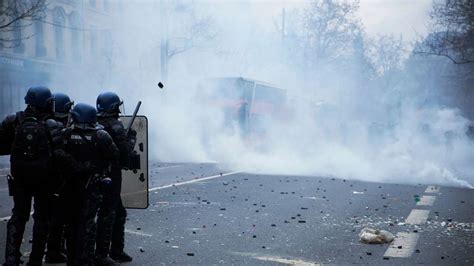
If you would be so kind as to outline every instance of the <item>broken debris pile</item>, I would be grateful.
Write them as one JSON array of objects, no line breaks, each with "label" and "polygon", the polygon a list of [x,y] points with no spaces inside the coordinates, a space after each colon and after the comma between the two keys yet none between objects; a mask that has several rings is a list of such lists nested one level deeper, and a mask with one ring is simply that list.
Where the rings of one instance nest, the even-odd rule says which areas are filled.
[{"label": "broken debris pile", "polygon": [[363,228],[359,234],[360,240],[365,243],[370,244],[379,244],[388,243],[392,242],[394,238],[393,234],[387,231],[383,230],[378,230],[370,228]]}]

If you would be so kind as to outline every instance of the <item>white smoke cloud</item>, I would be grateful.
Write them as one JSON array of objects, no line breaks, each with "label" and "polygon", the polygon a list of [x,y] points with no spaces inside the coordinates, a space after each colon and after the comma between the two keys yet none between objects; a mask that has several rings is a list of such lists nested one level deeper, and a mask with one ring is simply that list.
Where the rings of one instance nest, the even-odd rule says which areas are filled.
[{"label": "white smoke cloud", "polygon": [[[269,174],[330,176],[379,182],[438,184],[468,187],[472,188],[474,184],[473,153],[474,143],[468,140],[465,133],[469,122],[458,110],[444,107],[420,107],[415,104],[417,95],[411,92],[398,98],[381,98],[380,94],[357,91],[350,85],[352,80],[346,72],[328,74],[326,83],[318,84],[300,72],[295,66],[286,63],[279,32],[273,27],[263,23],[263,18],[273,17],[279,6],[268,8],[269,15],[261,16],[256,10],[265,12],[265,6],[272,3],[258,2],[255,6],[250,2],[227,3],[203,2],[199,12],[208,12],[213,16],[218,36],[207,44],[192,49],[173,58],[170,62],[169,80],[161,90],[155,85],[160,79],[160,21],[158,5],[151,2],[135,2],[127,6],[128,19],[117,22],[114,37],[117,43],[112,76],[107,87],[118,92],[125,100],[130,114],[137,99],[144,101],[142,113],[148,116],[150,123],[150,149],[152,160],[201,162],[212,161],[221,163],[232,169]],[[291,100],[287,118],[283,121],[271,121],[266,124],[267,132],[264,138],[246,140],[240,136],[237,126],[223,128],[224,112],[206,104],[199,96],[201,92],[196,85],[201,79],[226,76],[242,76],[271,82],[287,90]],[[95,95],[76,94],[77,98],[89,101],[95,100]],[[168,23],[182,23],[179,17],[170,17]],[[325,102],[316,108],[317,101]]]}]

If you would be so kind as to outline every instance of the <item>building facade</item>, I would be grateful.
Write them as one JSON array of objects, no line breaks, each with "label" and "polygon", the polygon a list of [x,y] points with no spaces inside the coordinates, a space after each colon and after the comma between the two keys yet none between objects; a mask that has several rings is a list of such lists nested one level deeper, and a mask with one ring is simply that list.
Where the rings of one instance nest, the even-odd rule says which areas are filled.
[{"label": "building facade", "polygon": [[[97,68],[93,66],[106,66],[109,60],[112,42],[110,22],[113,13],[119,5],[113,4],[111,0],[47,0],[43,18],[32,21],[19,21],[14,31],[8,32],[0,32],[2,39],[15,40],[7,44],[0,41],[0,114],[2,118],[6,115],[24,108],[24,95],[29,87],[37,85],[55,86],[66,80],[74,80],[79,81],[85,78],[99,79],[108,76],[105,72],[106,67]],[[80,88],[57,88],[66,92],[75,90]]]}]

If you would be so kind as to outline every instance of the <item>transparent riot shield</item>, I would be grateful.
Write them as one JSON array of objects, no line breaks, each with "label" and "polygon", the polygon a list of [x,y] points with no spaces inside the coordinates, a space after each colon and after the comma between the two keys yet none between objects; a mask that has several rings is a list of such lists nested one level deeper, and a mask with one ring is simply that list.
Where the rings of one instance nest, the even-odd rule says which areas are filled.
[{"label": "transparent riot shield", "polygon": [[[137,132],[137,141],[134,149],[139,156],[135,156],[137,166],[139,163],[139,169],[135,170],[122,170],[122,187],[121,196],[123,204],[126,208],[145,209],[149,206],[148,183],[148,121],[146,116],[137,116],[131,128]],[[128,126],[133,116],[122,116],[121,119],[125,127]]]}]

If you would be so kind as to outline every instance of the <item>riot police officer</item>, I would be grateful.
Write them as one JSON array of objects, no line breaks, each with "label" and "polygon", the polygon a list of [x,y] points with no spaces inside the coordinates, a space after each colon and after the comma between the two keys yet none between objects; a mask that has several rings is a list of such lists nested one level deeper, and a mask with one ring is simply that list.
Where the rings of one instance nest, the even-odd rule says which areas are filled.
[{"label": "riot police officer", "polygon": [[43,86],[30,87],[25,97],[26,109],[5,118],[0,127],[0,139],[3,143],[2,146],[9,146],[10,150],[5,153],[10,154],[11,172],[12,176],[8,180],[10,194],[13,198],[14,205],[11,217],[7,224],[7,235],[5,253],[5,265],[17,265],[21,263],[21,256],[20,249],[26,224],[29,219],[32,199],[34,198],[34,217],[32,249],[28,265],[41,265],[43,259],[48,230],[49,210],[49,202],[51,194],[51,176],[54,165],[56,151],[62,148],[62,140],[60,126],[52,117],[54,108],[54,98],[50,90]]},{"label": "riot police officer", "polygon": [[76,246],[67,248],[72,250],[68,255],[68,263],[81,265],[106,264],[114,264],[112,260],[106,260],[94,261],[94,250],[96,235],[96,223],[95,221],[102,197],[110,188],[112,180],[109,178],[111,166],[116,164],[116,160],[118,160],[119,152],[110,135],[97,124],[97,112],[94,107],[83,103],[76,104],[71,112],[72,122],[71,129],[65,133],[65,149],[76,161],[81,162],[84,166],[85,171],[81,171],[71,170],[70,177],[73,183],[75,203],[73,202],[71,208],[78,211],[72,221],[73,234],[71,244]]},{"label": "riot police officer", "polygon": [[[63,177],[64,173],[57,171],[55,176],[56,180],[53,185],[54,192],[52,196],[52,200],[51,204],[52,208],[49,233],[47,244],[46,261],[48,263],[62,263],[66,262],[66,257],[62,252],[65,235],[65,228],[69,217],[70,219],[70,209],[68,205],[70,201],[71,190],[72,190],[70,182]],[[74,103],[71,100],[69,96],[63,93],[54,93],[55,108],[54,113],[54,119],[60,122],[65,126],[69,125],[70,110]]]},{"label": "riot police officer", "polygon": [[60,122],[65,126],[68,126],[69,119],[70,115],[70,111],[74,103],[67,94],[61,93],[54,93],[55,108],[54,113],[54,119]]},{"label": "riot police officer", "polygon": [[[98,233],[96,254],[100,257],[106,256],[108,252],[111,258],[117,262],[127,262],[132,261],[132,257],[124,252],[124,232],[127,213],[124,207],[120,196],[122,180],[122,176],[121,169],[128,168],[130,157],[133,151],[134,144],[136,141],[136,132],[132,130],[126,133],[123,123],[119,120],[120,107],[123,103],[117,94],[112,92],[106,92],[99,95],[97,99],[98,121],[112,137],[120,152],[120,160],[118,164],[112,166],[111,176],[113,181],[113,188],[110,201],[113,204],[115,212],[115,218],[113,225],[111,239],[111,243],[107,241],[108,239],[107,225],[104,221],[108,214],[99,213],[98,220],[99,228]],[[104,208],[106,211],[108,208]]]}]

